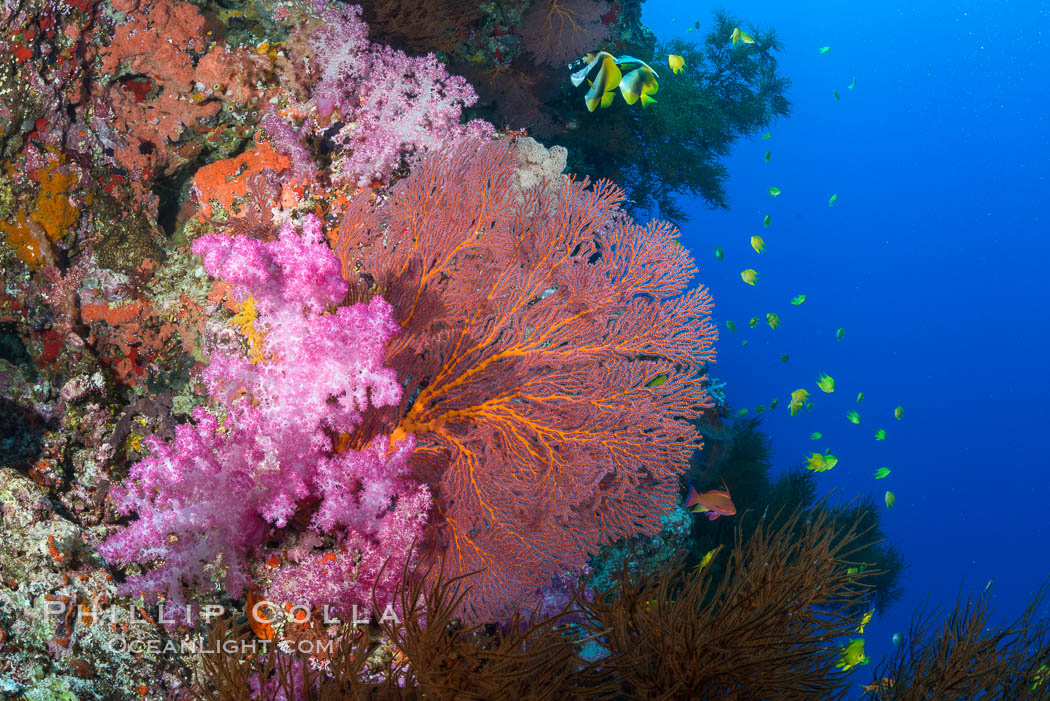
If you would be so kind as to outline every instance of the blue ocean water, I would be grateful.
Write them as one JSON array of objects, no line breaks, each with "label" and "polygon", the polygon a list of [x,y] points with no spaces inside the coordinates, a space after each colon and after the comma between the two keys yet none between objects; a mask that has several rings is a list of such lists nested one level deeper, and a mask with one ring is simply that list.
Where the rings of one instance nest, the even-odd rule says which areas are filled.
[{"label": "blue ocean water", "polygon": [[[755,407],[779,396],[781,405],[762,425],[773,440],[777,470],[787,470],[815,449],[830,448],[841,460],[835,469],[817,476],[822,489],[844,498],[870,493],[880,505],[886,488],[896,493],[896,507],[883,515],[884,530],[907,562],[901,600],[870,626],[865,637],[873,664],[891,650],[892,633],[903,630],[922,601],[950,608],[959,592],[982,591],[990,580],[997,622],[1015,617],[1050,572],[1047,515],[1050,505],[1050,456],[1047,403],[1050,398],[1050,291],[1046,266],[1050,256],[1050,6],[1038,0],[884,0],[877,2],[734,0],[721,6],[744,27],[775,28],[784,46],[780,67],[791,80],[792,115],[772,126],[772,138],[741,141],[729,157],[731,209],[723,213],[692,201],[682,239],[699,261],[700,279],[715,295],[721,335],[715,375],[726,380],[732,408]],[[712,25],[710,8],[689,10],[672,0],[647,0],[643,19],[661,39],[682,37],[696,19],[704,30]],[[790,392],[801,386],[813,393],[814,409],[791,419],[785,407]],[[746,320],[772,311],[780,315],[780,327],[748,329]],[[814,384],[820,371],[835,377],[838,391],[826,396]],[[768,250],[758,256],[748,244],[751,234],[763,235]],[[759,271],[758,284],[749,288],[739,276],[746,267]],[[883,465],[893,470],[889,478],[876,482],[871,473]],[[862,425],[851,425],[844,414],[857,407]],[[803,292],[808,301],[794,308],[789,299]],[[873,439],[876,427],[888,431],[884,443]],[[897,404],[905,408],[900,423],[891,414]],[[737,334],[726,332],[725,320],[738,323]],[[725,248],[725,260],[715,260],[713,247]],[[774,200],[767,192],[772,185],[784,192]],[[813,430],[825,434],[821,442],[808,440]]]}]

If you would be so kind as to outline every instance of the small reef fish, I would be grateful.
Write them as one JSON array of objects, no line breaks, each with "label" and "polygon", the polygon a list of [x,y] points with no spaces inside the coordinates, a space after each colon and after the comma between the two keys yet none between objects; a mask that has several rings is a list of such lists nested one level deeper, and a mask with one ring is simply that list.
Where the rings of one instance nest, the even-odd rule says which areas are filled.
[{"label": "small reef fish", "polygon": [[837,194],[833,194],[830,198],[828,202],[828,207],[833,207],[836,202],[838,198]]},{"label": "small reef fish", "polygon": [[771,329],[776,329],[779,324],[779,318],[777,314],[772,312],[766,314],[766,318],[767,322]]},{"label": "small reef fish", "polygon": [[740,273],[742,279],[746,284],[754,286],[756,281],[758,277],[758,273],[753,269],[746,269]]},{"label": "small reef fish", "polygon": [[864,649],[864,638],[850,639],[849,644],[841,648],[842,652],[840,661],[836,666],[843,671],[849,671],[855,667],[869,664],[870,660],[866,655]]},{"label": "small reef fish", "polygon": [[714,252],[716,259],[721,260],[724,258],[724,250],[720,247],[715,247]]},{"label": "small reef fish", "polygon": [[775,398],[773,399],[772,399],[769,405],[769,409],[771,410],[775,409],[778,404],[779,400],[779,398]]},{"label": "small reef fish", "polygon": [[694,29],[699,30],[701,25],[699,21],[695,21],[694,24]]},{"label": "small reef fish", "polygon": [[755,317],[751,318],[748,322],[748,326],[753,329],[758,325],[759,321],[759,317]]},{"label": "small reef fish", "polygon": [[738,45],[739,43],[750,44],[755,44],[754,38],[750,35],[742,31],[737,26],[733,31],[730,37],[734,46]]},{"label": "small reef fish", "polygon": [[790,357],[788,353],[784,353],[780,355],[780,360],[782,363],[786,363],[789,361],[789,357]]},{"label": "small reef fish", "polygon": [[830,46],[824,46],[819,49],[819,53],[823,55],[829,53],[831,49]]},{"label": "small reef fish", "polygon": [[1032,679],[1033,683],[1031,687],[1031,690],[1035,691],[1045,682],[1050,678],[1050,666],[1043,664],[1034,672]]},{"label": "small reef fish", "polygon": [[830,470],[836,466],[838,461],[837,457],[828,453],[824,454],[813,452],[807,460],[806,469],[816,472],[822,472]]},{"label": "small reef fish", "polygon": [[810,434],[809,438],[812,440],[818,440],[822,438],[823,437],[821,433],[819,432],[814,432]]},{"label": "small reef fish", "polygon": [[765,215],[764,217],[763,222],[763,226],[768,228],[771,224],[771,215]]},{"label": "small reef fish", "polygon": [[771,151],[766,151],[764,158],[765,162],[770,162],[771,158]]},{"label": "small reef fish", "polygon": [[882,467],[876,470],[874,474],[874,479],[883,479],[887,477],[891,472],[890,468]]},{"label": "small reef fish", "polygon": [[761,138],[765,140],[769,139],[773,136],[771,132],[767,132],[763,134],[762,133]]},{"label": "small reef fish", "polygon": [[859,685],[868,693],[879,691],[883,691],[893,688],[893,678],[884,676],[877,680],[865,685]]},{"label": "small reef fish", "polygon": [[871,620],[875,610],[870,610],[863,615],[859,624],[856,631],[858,633],[863,634],[866,627]]},{"label": "small reef fish", "polygon": [[779,188],[775,187],[770,187],[768,191],[771,197],[775,197],[779,196],[782,192]]},{"label": "small reef fish", "polygon": [[791,416],[795,416],[804,405],[809,395],[808,391],[802,388],[800,388],[791,393],[791,399],[788,406]]},{"label": "small reef fish", "polygon": [[709,565],[721,550],[723,546],[719,545],[705,554],[695,568],[698,573]]},{"label": "small reef fish", "polygon": [[829,375],[822,373],[818,378],[817,383],[818,387],[825,393],[833,393],[835,390],[835,380]]},{"label": "small reef fish", "polygon": [[896,420],[900,421],[902,419],[903,411],[903,406],[899,406],[894,409],[894,416]]},{"label": "small reef fish", "polygon": [[758,405],[753,410],[756,415],[763,414],[765,411],[765,406],[763,405]]},{"label": "small reef fish", "polygon": [[855,566],[847,568],[847,574],[853,576],[857,575],[865,571],[866,567],[862,565],[863,566]]},{"label": "small reef fish", "polygon": [[836,90],[837,91],[833,91],[833,94],[836,100],[836,101],[840,101],[841,97],[840,93]]},{"label": "small reef fish", "polygon": [[621,93],[626,102],[631,105],[640,100],[643,108],[657,101],[650,96],[659,90],[658,75],[646,62],[629,56],[623,56],[617,59],[617,64],[639,64],[638,68],[632,70],[624,75],[619,83]]},{"label": "small reef fish", "polygon": [[684,507],[690,509],[695,513],[706,513],[709,520],[715,520],[721,516],[731,516],[736,514],[736,508],[732,501],[728,488],[723,480],[724,490],[710,490],[699,494],[690,484],[690,490]]},{"label": "small reef fish", "polygon": [[749,344],[749,340],[746,339],[741,342],[742,347],[743,346],[747,346]]},{"label": "small reef fish", "polygon": [[861,418],[858,412],[854,410],[850,410],[852,411],[847,412],[847,418],[852,424],[859,425],[861,422]]},{"label": "small reef fish", "polygon": [[[583,97],[588,110],[592,112],[599,107],[606,108],[611,105],[615,97],[615,91],[621,82],[623,76],[615,58],[606,51],[589,52],[576,62],[570,65],[570,69],[579,63],[583,65],[570,75],[570,80],[574,86],[579,86],[586,80],[590,86],[588,91]],[[586,77],[595,70],[597,66],[597,71],[592,79]]]},{"label": "small reef fish", "polygon": [[901,632],[896,632],[892,637],[892,642],[895,647],[901,647],[904,642],[904,636]]},{"label": "small reef fish", "polygon": [[895,494],[891,491],[886,491],[884,498],[885,503],[887,508],[891,509],[894,508],[896,499]]},{"label": "small reef fish", "polygon": [[863,401],[864,397],[864,392],[859,392],[856,399],[856,403],[859,405]]},{"label": "small reef fish", "polygon": [[739,410],[735,413],[736,418],[740,418],[748,414],[750,409],[744,408]]},{"label": "small reef fish", "polygon": [[764,241],[760,236],[755,235],[750,237],[750,243],[755,252],[761,254],[765,250],[765,246]]},{"label": "small reef fish", "polygon": [[[592,112],[599,107],[606,108],[611,105],[615,97],[615,90],[619,89],[625,101],[632,105],[640,99],[643,107],[657,101],[650,96],[659,90],[658,74],[645,62],[629,56],[615,57],[605,51],[589,52],[570,65],[571,74],[570,79],[574,86],[579,86],[586,80],[590,87],[584,98],[588,110]],[[625,75],[620,67],[626,64],[638,64],[637,68],[630,70]],[[593,74],[593,78],[587,77]]]},{"label": "small reef fish", "polygon": [[669,378],[669,374],[660,374],[655,377],[644,385],[647,387],[650,388],[655,388],[660,386],[664,384]]},{"label": "small reef fish", "polygon": [[795,306],[799,306],[805,302],[807,298],[805,294],[801,294],[796,296],[791,299],[791,304]]},{"label": "small reef fish", "polygon": [[877,429],[874,433],[874,437],[876,441],[881,441],[885,440],[886,436],[886,431],[883,429]]},{"label": "small reef fish", "polygon": [[668,63],[674,75],[680,73],[684,68],[685,61],[683,56],[672,54],[668,54]]},{"label": "small reef fish", "polygon": [[847,87],[851,90],[854,89],[857,83],[857,79],[855,76]]},{"label": "small reef fish", "polygon": [[841,341],[844,336],[845,331],[844,328],[840,328],[836,330],[836,341]]},{"label": "small reef fish", "polygon": [[686,33],[690,33],[694,31],[696,29],[693,27],[691,27],[686,30]]},{"label": "small reef fish", "polygon": [[727,328],[731,333],[735,333],[736,331],[737,326],[735,322],[728,320],[726,323]]}]

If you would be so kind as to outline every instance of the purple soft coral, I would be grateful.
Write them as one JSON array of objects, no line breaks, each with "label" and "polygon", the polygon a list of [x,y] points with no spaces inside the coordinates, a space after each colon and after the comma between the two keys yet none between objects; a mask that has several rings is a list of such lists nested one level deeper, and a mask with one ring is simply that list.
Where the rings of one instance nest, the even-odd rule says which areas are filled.
[{"label": "purple soft coral", "polygon": [[[123,563],[162,560],[160,568],[131,578],[125,589],[156,594],[164,591],[173,602],[182,602],[181,584],[199,588],[210,582],[210,566],[225,567],[225,587],[233,596],[261,583],[251,578],[251,558],[264,556],[263,542],[277,542],[288,564],[274,572],[273,594],[308,605],[331,604],[341,610],[371,590],[383,561],[392,557],[391,570],[399,573],[429,511],[430,492],[404,477],[405,462],[415,443],[409,435],[394,447],[380,434],[359,450],[332,450],[332,435],[353,434],[369,410],[398,403],[401,391],[394,372],[383,366],[386,344],[399,330],[388,303],[381,299],[328,311],[343,300],[346,290],[337,259],[323,242],[319,219],[307,216],[300,231],[288,224],[275,242],[211,235],[197,239],[192,250],[201,255],[208,273],[232,282],[236,298],[257,308],[256,329],[261,338],[261,358],[253,363],[238,351],[214,351],[203,380],[223,419],[221,428],[214,413],[198,407],[192,425],[178,426],[174,446],[151,438],[154,456],[132,466],[127,483],[113,494],[122,513],[137,513],[137,521],[107,540],[100,550],[107,559]],[[283,530],[301,507],[316,508],[307,530],[294,538]],[[321,588],[318,582],[321,562],[340,573]],[[333,547],[354,572],[330,565]]]}]

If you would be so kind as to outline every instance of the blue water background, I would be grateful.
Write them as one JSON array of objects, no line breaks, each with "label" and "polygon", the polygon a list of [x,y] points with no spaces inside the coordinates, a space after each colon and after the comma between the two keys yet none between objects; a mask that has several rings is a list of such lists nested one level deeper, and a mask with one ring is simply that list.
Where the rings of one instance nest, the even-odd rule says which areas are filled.
[{"label": "blue water background", "polygon": [[[883,517],[885,531],[910,565],[902,580],[905,596],[865,636],[873,663],[891,649],[890,640],[925,599],[950,608],[960,590],[982,591],[990,579],[999,621],[1016,615],[1050,571],[1047,519],[1050,508],[1050,270],[1050,9],[1036,0],[887,1],[878,2],[735,0],[722,6],[749,28],[774,26],[785,46],[780,67],[792,80],[793,113],[772,127],[773,138],[743,140],[729,157],[731,210],[712,213],[700,202],[690,203],[682,238],[700,262],[700,279],[715,295],[721,338],[714,374],[726,380],[733,409],[781,401],[763,427],[773,438],[777,470],[785,470],[816,448],[831,448],[841,461],[833,471],[817,476],[822,489],[844,495],[871,494],[881,505],[885,488],[897,493],[897,506]],[[682,37],[696,19],[704,30],[712,26],[711,5],[692,10],[671,0],[646,0],[644,20],[661,38]],[[813,393],[814,410],[790,419],[786,407],[789,392],[801,386]],[[837,379],[837,392],[825,396],[814,383],[821,370]],[[859,391],[865,392],[859,427],[844,418]],[[752,233],[765,237],[767,252],[757,256],[748,245]],[[751,267],[761,275],[755,288],[745,285],[738,274]],[[781,328],[771,331],[763,319],[770,310],[780,314]],[[881,465],[893,469],[890,478],[875,482],[871,473]],[[800,308],[788,303],[799,292],[809,297]],[[884,443],[872,439],[878,426],[889,432]],[[727,318],[739,324],[735,336],[724,329]],[[891,416],[896,405],[904,405],[903,422]],[[720,263],[711,253],[716,244],[726,250]],[[752,331],[745,322],[757,315],[763,322]],[[776,200],[766,192],[771,185],[784,191]],[[813,430],[825,434],[819,443],[807,439]],[[763,229],[763,215],[772,214],[772,226]]]}]

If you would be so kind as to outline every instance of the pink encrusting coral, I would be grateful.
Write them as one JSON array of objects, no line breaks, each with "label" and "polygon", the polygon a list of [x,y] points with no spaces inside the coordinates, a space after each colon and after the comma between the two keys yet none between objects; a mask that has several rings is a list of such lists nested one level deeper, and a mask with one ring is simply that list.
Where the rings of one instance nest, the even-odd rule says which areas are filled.
[{"label": "pink encrusting coral", "polygon": [[[393,371],[383,366],[386,343],[399,331],[390,307],[381,297],[351,306],[340,306],[348,289],[337,259],[323,241],[319,219],[307,216],[300,229],[286,224],[276,241],[208,234],[194,242],[193,251],[203,256],[206,272],[232,284],[237,301],[252,312],[243,323],[262,347],[255,362],[215,330],[209,339],[214,348],[203,378],[216,410],[196,409],[193,425],[179,426],[171,446],[151,438],[153,456],[132,466],[126,485],[112,492],[122,513],[138,516],[127,528],[110,537],[100,549],[105,558],[123,563],[164,560],[156,570],[130,578],[124,589],[166,595],[174,602],[182,601],[182,584],[203,590],[221,566],[225,587],[232,596],[265,583],[253,574],[263,559],[269,562],[274,592],[285,600],[312,605],[333,604],[337,609],[366,600],[352,597],[371,591],[381,565],[390,557],[392,570],[399,573],[430,509],[430,492],[402,474],[415,442],[410,435],[393,447],[382,434],[372,437],[358,449],[333,447],[333,436],[354,434],[367,410],[399,403],[401,390]],[[341,574],[322,586],[324,567]]]},{"label": "pink encrusting coral", "polygon": [[450,75],[436,56],[410,57],[401,51],[369,42],[359,6],[338,6],[322,11],[319,22],[305,24],[291,41],[306,47],[311,56],[295,64],[295,81],[305,87],[310,98],[297,104],[294,100],[284,119],[303,118],[303,128],[282,126],[273,114],[262,125],[274,139],[278,152],[293,158],[297,174],[308,169],[302,161],[301,132],[310,129],[319,135],[337,120],[340,126],[332,138],[339,148],[332,167],[332,183],[363,187],[373,182],[386,182],[393,171],[405,162],[462,134],[478,136],[494,133],[491,125],[479,119],[460,126],[461,110],[476,103],[477,95],[464,78]]}]

